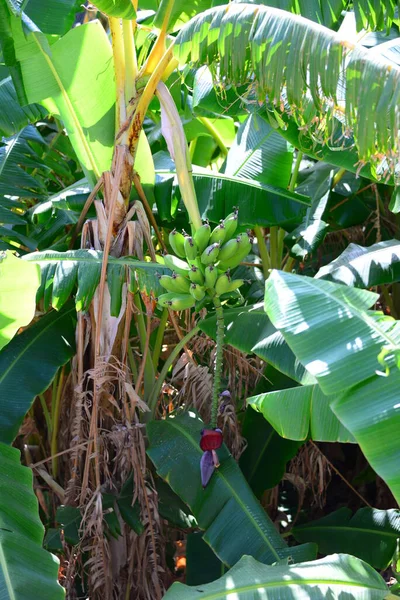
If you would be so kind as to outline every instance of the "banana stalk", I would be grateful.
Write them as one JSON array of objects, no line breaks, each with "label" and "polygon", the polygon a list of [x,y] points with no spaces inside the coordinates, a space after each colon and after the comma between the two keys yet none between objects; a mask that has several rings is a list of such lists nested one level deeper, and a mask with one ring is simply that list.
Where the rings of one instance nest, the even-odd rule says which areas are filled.
[{"label": "banana stalk", "polygon": [[217,424],[218,411],[221,381],[221,375],[223,363],[224,324],[224,318],[222,305],[218,297],[213,297],[214,305],[216,312],[216,350],[214,366],[213,393],[212,391],[211,422],[211,428],[216,428]]}]

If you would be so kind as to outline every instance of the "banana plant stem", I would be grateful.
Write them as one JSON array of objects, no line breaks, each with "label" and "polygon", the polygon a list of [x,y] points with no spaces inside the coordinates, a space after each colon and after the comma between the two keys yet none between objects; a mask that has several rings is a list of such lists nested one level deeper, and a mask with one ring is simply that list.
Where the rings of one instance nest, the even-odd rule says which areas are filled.
[{"label": "banana plant stem", "polygon": [[43,394],[39,394],[39,398],[43,413],[46,423],[49,441],[51,440],[52,424],[50,414],[47,405],[46,400]]},{"label": "banana plant stem", "polygon": [[212,395],[211,418],[211,428],[216,428],[217,424],[219,401],[221,382],[221,376],[223,364],[223,354],[224,332],[224,317],[222,305],[218,297],[214,297],[214,305],[216,313],[216,351],[214,365],[214,375]]},{"label": "banana plant stem", "polygon": [[158,326],[156,340],[154,345],[153,354],[153,367],[156,372],[161,352],[162,345],[165,329],[168,319],[168,312],[167,308],[164,308],[161,317],[160,322]]},{"label": "banana plant stem", "polygon": [[126,73],[125,56],[124,35],[123,33],[121,19],[113,17],[109,17],[109,23],[111,34],[116,88],[116,131],[118,131],[126,120],[127,116],[126,112],[125,95],[125,79]]},{"label": "banana plant stem", "polygon": [[333,178],[332,185],[332,189],[339,183],[345,174],[346,173],[346,169],[344,168],[340,168],[342,169],[339,169]]},{"label": "banana plant stem", "polygon": [[283,271],[287,272],[291,272],[293,267],[295,263],[295,259],[294,258],[289,256],[283,268]]},{"label": "banana plant stem", "polygon": [[269,275],[269,271],[271,268],[271,262],[270,257],[265,241],[264,235],[262,230],[260,226],[255,226],[254,229],[258,245],[259,254],[262,262],[262,266],[265,279],[267,279]]},{"label": "banana plant stem", "polygon": [[63,386],[64,376],[64,367],[62,367],[57,383],[55,398],[54,404],[52,408],[52,423],[51,446],[51,455],[53,456],[52,465],[52,473],[54,478],[57,478],[58,470],[58,457],[56,456],[58,452],[58,437],[59,425],[61,406],[61,398]]},{"label": "banana plant stem", "polygon": [[228,153],[228,149],[225,144],[221,136],[218,131],[209,118],[203,117],[198,117],[198,121],[202,123],[210,133],[221,150],[222,154],[227,155]]},{"label": "banana plant stem", "polygon": [[151,418],[154,418],[157,406],[159,396],[163,383],[172,364],[186,344],[199,332],[199,327],[197,326],[190,331],[186,336],[179,341],[166,360],[158,378],[154,384],[152,391],[149,398],[148,403],[151,412],[150,413]]},{"label": "banana plant stem", "polygon": [[270,250],[271,268],[275,268],[279,269],[280,265],[278,263],[278,227],[273,225],[270,229]]},{"label": "banana plant stem", "polygon": [[125,136],[128,147],[135,160],[138,142],[144,119],[146,113],[149,105],[154,95],[157,85],[161,79],[169,63],[173,57],[173,42],[166,51],[164,55],[151,75],[144,89],[132,118]]},{"label": "banana plant stem", "polygon": [[[166,48],[166,43],[167,31],[172,11],[174,6],[175,0],[168,0],[162,19],[161,27],[156,41],[147,59],[144,72],[148,74],[152,73],[165,52]],[[158,28],[157,15],[154,26]]]},{"label": "banana plant stem", "polygon": [[[140,344],[142,355],[145,359],[144,376],[144,399],[146,400],[151,390],[155,375],[153,366],[150,354],[146,352],[146,327],[143,313],[143,309],[137,288],[133,295],[133,301],[136,308],[135,315],[137,328]],[[146,356],[144,357],[145,352]]]},{"label": "banana plant stem", "polygon": [[282,265],[282,264],[284,245],[284,240],[286,233],[284,229],[280,228],[278,232],[277,249],[277,263],[279,266],[280,269]]},{"label": "banana plant stem", "polygon": [[135,81],[138,74],[138,70],[136,50],[134,42],[134,22],[125,20],[122,21],[123,38],[125,53],[125,102],[127,107],[130,101],[136,96],[136,86]]}]

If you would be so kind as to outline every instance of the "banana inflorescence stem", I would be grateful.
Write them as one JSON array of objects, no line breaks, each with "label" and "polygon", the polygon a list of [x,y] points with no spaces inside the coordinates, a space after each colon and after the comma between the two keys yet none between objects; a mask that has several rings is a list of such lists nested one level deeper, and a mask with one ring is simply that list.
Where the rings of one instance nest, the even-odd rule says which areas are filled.
[{"label": "banana inflorescence stem", "polygon": [[224,324],[224,318],[222,305],[218,297],[214,297],[214,303],[216,314],[216,350],[214,366],[214,375],[211,412],[211,427],[214,428],[217,426],[217,421],[218,411],[221,380],[221,375],[223,363]]}]

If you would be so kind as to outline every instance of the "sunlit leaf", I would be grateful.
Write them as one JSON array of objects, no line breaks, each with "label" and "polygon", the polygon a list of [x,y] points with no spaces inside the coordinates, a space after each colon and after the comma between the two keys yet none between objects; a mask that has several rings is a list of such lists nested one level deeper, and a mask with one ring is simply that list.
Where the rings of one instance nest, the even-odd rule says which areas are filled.
[{"label": "sunlit leaf", "polygon": [[[344,426],[353,434],[372,468],[386,481],[395,497],[400,498],[400,479],[398,470],[394,467],[400,455],[400,444],[397,432],[400,426],[400,405],[398,401],[398,388],[400,384],[400,374],[396,362],[396,349],[400,344],[400,323],[380,313],[367,310],[378,298],[374,293],[319,279],[313,279],[283,272],[273,271],[266,283],[265,308],[275,326],[282,332],[286,341],[302,364],[316,377],[323,392],[327,395],[334,394],[335,398],[331,399],[331,408]],[[384,360],[377,357],[386,352]]]},{"label": "sunlit leaf", "polygon": [[11,340],[19,328],[28,325],[35,315],[36,303],[36,292],[40,282],[40,271],[37,265],[27,263],[15,257],[11,252],[7,252],[3,257],[0,255],[0,350]]},{"label": "sunlit leaf", "polygon": [[278,390],[250,397],[246,402],[253,408],[262,413],[265,418],[283,438],[287,438],[291,440],[306,440],[309,436],[313,441],[336,442],[355,442],[354,438],[340,422],[330,408],[330,403],[333,399],[324,395],[318,385],[306,385],[282,390]]},{"label": "sunlit leaf", "polygon": [[248,556],[244,556],[226,575],[211,583],[192,587],[179,583],[174,583],[163,598],[167,600],[228,600],[230,596],[236,600],[248,600],[265,597],[278,598],[282,600],[299,600],[306,597],[310,600],[317,600],[328,595],[331,600],[340,600],[346,597],[356,600],[379,600],[385,597],[388,592],[386,584],[380,575],[370,566],[354,557],[346,555],[333,555],[320,560],[294,565],[285,565],[269,566],[260,563]]},{"label": "sunlit leaf", "polygon": [[379,285],[393,283],[400,280],[400,244],[398,240],[388,240],[365,247],[350,242],[349,246],[335,260],[321,268],[316,275],[316,278],[342,283],[350,286],[368,288]]},{"label": "sunlit leaf", "polygon": [[[353,135],[358,153],[360,166],[369,161],[372,167],[372,176],[381,177],[397,170],[396,154],[398,133],[397,114],[397,100],[400,93],[399,67],[359,46],[351,40],[343,40],[339,34],[308,20],[278,9],[259,5],[232,3],[226,6],[218,6],[196,16],[180,31],[175,44],[176,55],[181,63],[207,64],[213,69],[219,82],[236,86],[247,84],[251,90],[255,101],[267,99],[267,106],[279,127],[286,127],[279,114],[289,113],[296,123],[303,137],[313,145],[313,139],[331,148],[341,149],[349,132]],[[334,128],[339,128],[338,134],[333,136]],[[345,84],[341,81],[344,73]]]}]

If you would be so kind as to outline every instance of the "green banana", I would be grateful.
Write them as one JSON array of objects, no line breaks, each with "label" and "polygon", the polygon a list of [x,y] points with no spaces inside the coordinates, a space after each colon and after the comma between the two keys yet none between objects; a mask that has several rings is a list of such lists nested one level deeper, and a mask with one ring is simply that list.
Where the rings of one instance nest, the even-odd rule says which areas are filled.
[{"label": "green banana", "polygon": [[243,243],[251,242],[253,238],[250,238],[249,233],[247,232],[243,232],[238,234],[237,238],[239,238],[240,242],[240,243],[244,244]]},{"label": "green banana", "polygon": [[187,278],[180,274],[173,272],[171,276],[166,275],[162,275],[159,279],[160,283],[166,290],[170,292],[185,293],[189,293],[190,282]]},{"label": "green banana", "polygon": [[215,284],[215,291],[218,296],[219,296],[227,292],[229,287],[230,281],[230,277],[225,273],[221,275],[220,275],[217,280]]},{"label": "green banana", "polygon": [[205,272],[205,285],[207,289],[213,289],[215,285],[216,281],[218,277],[218,271],[216,267],[211,264],[206,267]]},{"label": "green banana", "polygon": [[205,290],[203,286],[192,283],[190,286],[190,293],[193,298],[197,301],[200,301],[204,298],[205,294]]},{"label": "green banana", "polygon": [[184,241],[184,249],[186,256],[187,260],[195,260],[198,254],[198,251],[197,246],[194,240],[191,236],[185,236]]},{"label": "green banana", "polygon": [[205,269],[205,265],[202,263],[201,258],[199,255],[195,260],[191,261],[189,261],[189,263],[191,267],[194,266],[198,268],[203,275],[204,277]]},{"label": "green banana", "polygon": [[190,267],[186,262],[172,255],[167,254],[164,257],[165,266],[170,269],[184,276],[188,276]]},{"label": "green banana", "polygon": [[176,311],[183,310],[191,308],[195,306],[195,299],[189,294],[183,294],[178,297],[177,295],[172,301],[172,303],[171,308]]},{"label": "green banana", "polygon": [[204,283],[204,277],[201,271],[196,265],[192,265],[190,270],[189,273],[189,278],[191,282],[196,284],[203,285]]},{"label": "green banana", "polygon": [[250,239],[247,233],[242,233],[237,236],[238,242],[238,248],[236,253],[230,258],[220,262],[218,265],[218,268],[224,271],[230,268],[234,268],[238,266],[244,259],[249,253],[251,249],[251,244]]},{"label": "green banana", "polygon": [[191,308],[195,305],[195,299],[189,294],[185,294],[167,293],[160,295],[157,299],[158,303],[161,307],[165,307],[170,308],[174,310],[183,310]]},{"label": "green banana", "polygon": [[210,239],[210,243],[212,244],[218,242],[222,243],[225,239],[226,235],[226,231],[225,227],[224,222],[222,219],[221,222],[214,229],[211,234]]},{"label": "green banana", "polygon": [[233,257],[240,248],[241,244],[241,240],[239,236],[235,237],[237,238],[233,238],[228,241],[221,247],[220,252],[218,256],[219,260],[223,262]]},{"label": "green banana", "polygon": [[213,263],[217,261],[220,248],[220,243],[218,242],[210,245],[204,250],[201,256],[201,262],[205,265],[207,265]]},{"label": "green banana", "polygon": [[226,230],[225,240],[230,240],[234,234],[237,228],[238,222],[238,212],[239,212],[237,208],[235,208],[233,212],[228,215],[224,220],[225,232]]},{"label": "green banana", "polygon": [[174,253],[175,254],[180,257],[183,258],[185,257],[184,240],[185,239],[183,235],[175,230],[170,231],[169,238],[169,242],[171,246]]},{"label": "green banana", "polygon": [[228,287],[227,292],[233,292],[244,284],[244,280],[242,279],[234,279],[236,280],[231,280]]},{"label": "green banana", "polygon": [[211,232],[211,228],[208,222],[198,228],[195,232],[193,236],[195,242],[198,248],[200,255],[204,251],[207,246],[209,242]]}]

